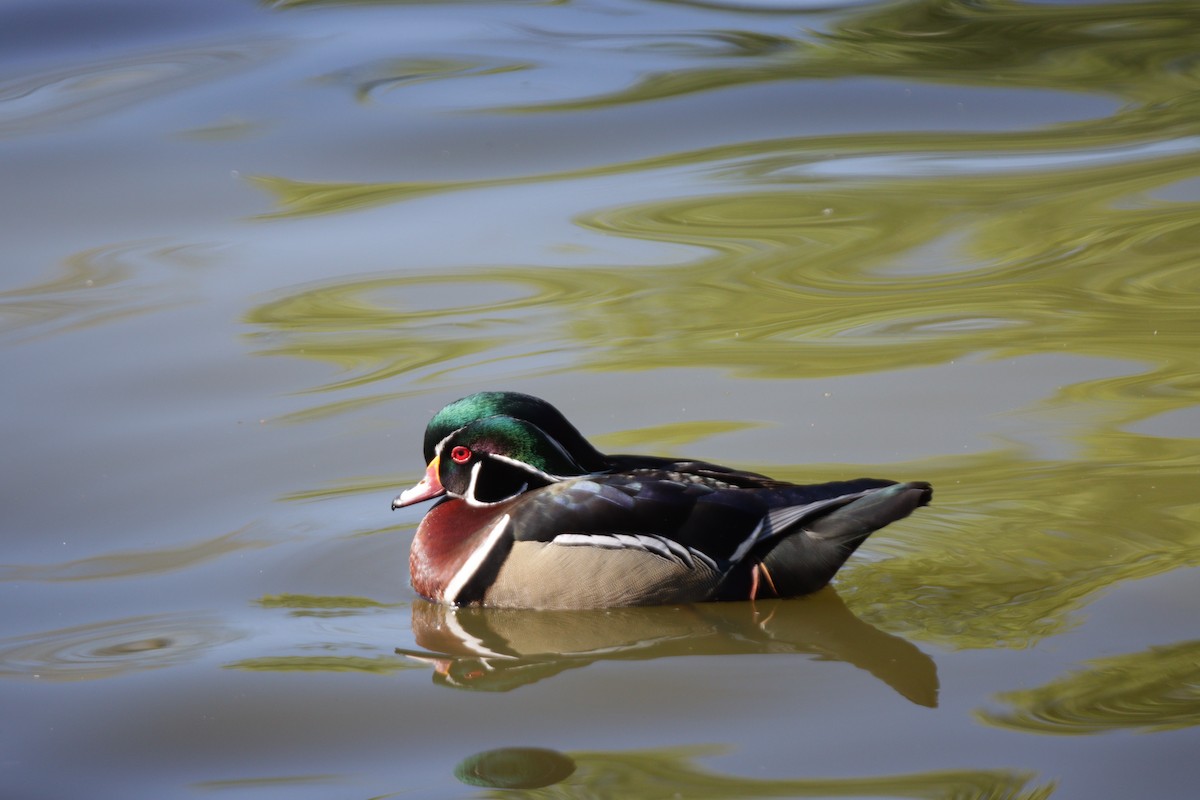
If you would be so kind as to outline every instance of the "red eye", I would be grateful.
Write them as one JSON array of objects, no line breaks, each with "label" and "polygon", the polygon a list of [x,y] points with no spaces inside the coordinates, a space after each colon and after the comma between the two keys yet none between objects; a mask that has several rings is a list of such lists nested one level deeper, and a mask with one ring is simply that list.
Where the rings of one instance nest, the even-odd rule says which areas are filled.
[{"label": "red eye", "polygon": [[470,460],[472,453],[466,446],[455,446],[452,450],[450,454],[453,461],[460,464],[465,463]]}]

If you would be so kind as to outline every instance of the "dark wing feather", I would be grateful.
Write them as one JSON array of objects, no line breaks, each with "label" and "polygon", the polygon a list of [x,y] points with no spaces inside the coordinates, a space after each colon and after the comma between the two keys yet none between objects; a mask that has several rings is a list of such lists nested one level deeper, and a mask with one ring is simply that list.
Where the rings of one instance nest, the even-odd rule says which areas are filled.
[{"label": "dark wing feather", "polygon": [[570,544],[582,544],[592,536],[597,547],[629,546],[661,551],[649,544],[651,539],[664,540],[704,556],[726,570],[736,561],[759,557],[778,540],[834,511],[891,482],[866,479],[810,486],[777,484],[777,488],[749,490],[730,486],[725,480],[689,473],[643,469],[631,474],[591,476],[564,481],[524,495],[511,509],[514,540],[548,542],[566,534]]},{"label": "dark wing feather", "polygon": [[588,545],[610,549],[632,547],[688,565],[694,557],[705,559],[709,568],[724,574],[732,553],[752,533],[768,509],[765,500],[753,492],[727,489],[717,482],[674,473],[644,470],[634,474],[591,476],[564,481],[524,495],[512,508],[515,541],[535,541],[571,545]]},{"label": "dark wing feather", "polygon": [[[806,514],[799,520],[802,530],[795,535],[776,537],[757,548],[758,552],[742,564],[761,563],[772,578],[774,591],[783,596],[801,595],[815,591],[829,582],[849,557],[873,532],[912,513],[915,509],[928,503],[932,495],[930,484],[922,482],[898,483],[868,479],[861,479],[844,483],[798,488],[840,491],[857,489],[841,496],[841,501],[830,504],[816,514]],[[745,598],[752,578],[747,569],[731,570],[724,585],[714,594],[714,599]],[[782,518],[796,507],[785,507],[772,512],[772,518]]]},{"label": "dark wing feather", "polygon": [[791,485],[761,474],[696,460],[634,455],[612,455],[607,457],[614,473],[627,473],[644,470],[678,473],[720,483],[726,486],[741,488],[777,488]]}]

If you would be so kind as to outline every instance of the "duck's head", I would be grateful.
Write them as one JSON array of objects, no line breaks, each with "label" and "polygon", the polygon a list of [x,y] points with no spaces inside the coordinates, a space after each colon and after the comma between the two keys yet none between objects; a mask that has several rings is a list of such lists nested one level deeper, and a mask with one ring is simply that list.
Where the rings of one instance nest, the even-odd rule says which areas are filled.
[{"label": "duck's head", "polygon": [[[505,415],[496,415],[474,420],[448,433],[433,445],[424,478],[393,501],[393,509],[445,495],[461,499],[473,505],[487,505],[509,500],[526,491],[544,486],[569,477],[587,474],[592,470],[578,462],[557,439],[530,421]],[[446,409],[429,425],[432,430]]]},{"label": "duck's head", "polygon": [[424,456],[427,463],[431,462],[438,447],[450,436],[471,423],[488,417],[503,416],[530,423],[558,443],[559,447],[567,452],[572,460],[584,468],[582,472],[597,472],[608,468],[608,462],[556,408],[542,399],[521,393],[504,391],[488,391],[467,396],[448,404],[433,417],[427,427],[424,440]]}]

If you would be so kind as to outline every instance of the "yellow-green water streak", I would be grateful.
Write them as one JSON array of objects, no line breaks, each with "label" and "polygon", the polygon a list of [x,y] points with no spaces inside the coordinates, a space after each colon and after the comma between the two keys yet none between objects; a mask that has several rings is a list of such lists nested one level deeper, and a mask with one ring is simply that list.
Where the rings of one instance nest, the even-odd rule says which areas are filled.
[{"label": "yellow-green water streak", "polygon": [[[482,796],[497,798],[585,798],[635,800],[676,796],[706,800],[743,800],[747,798],[852,797],[906,798],[932,800],[1044,800],[1052,795],[1056,783],[1034,784],[1034,773],[1000,770],[949,770],[897,775],[846,778],[812,777],[777,779],[761,779],[724,774],[696,765],[695,758],[720,754],[721,748],[690,747],[625,751],[592,751],[572,752],[563,757],[574,763],[574,772],[562,782],[538,789],[487,789]],[[470,771],[469,764],[460,766],[459,772]],[[487,754],[478,754],[467,762]],[[478,786],[481,780],[471,780]]]},{"label": "yellow-green water streak", "polygon": [[986,723],[1022,732],[1068,735],[1091,734],[1123,730],[1160,731],[1173,730],[1200,725],[1200,640],[1193,640],[1100,659],[1043,686],[1032,689],[1000,693],[996,699],[1009,710],[978,712],[979,718]]}]

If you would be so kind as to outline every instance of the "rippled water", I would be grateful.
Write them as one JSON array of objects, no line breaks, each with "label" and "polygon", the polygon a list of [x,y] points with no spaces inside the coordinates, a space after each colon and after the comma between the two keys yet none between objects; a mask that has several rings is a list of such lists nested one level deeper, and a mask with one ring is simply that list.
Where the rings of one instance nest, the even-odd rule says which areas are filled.
[{"label": "rippled water", "polygon": [[[1195,613],[1200,559],[1200,21],[1192,2],[679,2],[636,0],[506,3],[15,0],[0,9],[0,202],[6,257],[0,284],[3,480],[0,791],[5,797],[653,797],[1192,798],[1199,778],[1200,652]],[[418,599],[407,584],[407,549],[421,509],[388,514],[390,498],[420,475],[420,437],[429,415],[448,400],[482,388],[513,388],[550,398],[603,449],[696,455],[808,483],[866,474],[934,482],[935,505],[874,536],[827,591],[776,603],[588,612],[447,612]]]}]

